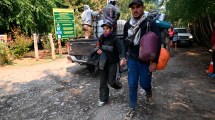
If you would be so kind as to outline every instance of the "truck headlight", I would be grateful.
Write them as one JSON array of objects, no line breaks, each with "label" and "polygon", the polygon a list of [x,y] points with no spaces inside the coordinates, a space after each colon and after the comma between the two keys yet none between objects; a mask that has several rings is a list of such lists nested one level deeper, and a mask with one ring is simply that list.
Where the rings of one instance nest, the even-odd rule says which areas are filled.
[{"label": "truck headlight", "polygon": [[193,38],[192,34],[190,37],[189,35],[189,39],[192,39]]}]

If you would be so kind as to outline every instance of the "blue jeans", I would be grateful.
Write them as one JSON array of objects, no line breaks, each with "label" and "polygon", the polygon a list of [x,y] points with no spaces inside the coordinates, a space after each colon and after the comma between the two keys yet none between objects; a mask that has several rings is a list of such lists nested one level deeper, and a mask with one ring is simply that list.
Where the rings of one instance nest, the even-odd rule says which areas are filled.
[{"label": "blue jeans", "polygon": [[151,96],[151,88],[152,90],[151,83],[152,74],[153,73],[149,72],[149,64],[141,63],[141,62],[130,59],[128,59],[128,77],[129,93],[130,100],[129,104],[130,108],[135,108],[137,102],[137,98],[138,82],[139,82],[141,87],[146,91],[146,95]]}]

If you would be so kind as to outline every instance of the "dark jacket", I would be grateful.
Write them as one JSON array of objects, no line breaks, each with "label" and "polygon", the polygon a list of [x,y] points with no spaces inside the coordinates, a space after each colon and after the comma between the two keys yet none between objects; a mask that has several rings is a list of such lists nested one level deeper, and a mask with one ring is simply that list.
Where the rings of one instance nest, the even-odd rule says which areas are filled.
[{"label": "dark jacket", "polygon": [[123,43],[123,41],[118,39],[112,32],[110,35],[106,36],[106,37],[102,34],[99,39],[99,47],[105,54],[107,58],[107,61],[105,62],[110,63],[118,63],[120,59],[120,58],[125,57],[125,52],[121,52],[124,51],[125,51],[124,45],[122,45]]},{"label": "dark jacket", "polygon": [[[138,55],[139,57],[139,47],[141,46],[137,45],[132,44],[134,43],[126,42],[126,38],[128,35],[128,29],[132,28],[131,27],[130,23],[129,22],[128,20],[124,26],[123,39],[126,44],[126,50],[128,51],[129,55],[129,59],[137,60],[138,61],[143,62],[139,59]],[[158,26],[157,25],[155,21],[149,18],[146,19],[140,24],[141,28],[140,26],[141,30],[141,36],[143,36],[146,32],[147,26],[147,22],[149,22],[150,26],[150,30],[155,33],[158,37],[159,38],[158,45],[158,55],[159,55],[161,47],[161,39]],[[154,60],[156,61],[152,61],[154,62],[158,62],[158,59]],[[158,56],[157,58],[159,58]]]}]

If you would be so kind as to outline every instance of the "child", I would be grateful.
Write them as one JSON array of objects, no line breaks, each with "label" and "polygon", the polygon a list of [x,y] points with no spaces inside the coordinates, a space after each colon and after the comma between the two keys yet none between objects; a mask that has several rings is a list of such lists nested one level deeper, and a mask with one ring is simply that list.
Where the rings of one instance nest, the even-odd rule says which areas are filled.
[{"label": "child", "polygon": [[[125,49],[123,44],[124,43],[117,39],[116,34],[111,31],[113,31],[112,24],[109,22],[105,21],[101,26],[103,29],[103,34],[100,36],[99,41],[98,47],[97,54],[100,54],[100,80],[99,97],[100,99],[98,103],[98,106],[103,106],[108,102],[109,98],[109,89],[108,84],[112,87],[116,89],[120,89],[122,87],[122,83],[116,80],[116,77],[117,69],[119,61],[121,66],[125,65],[126,61],[125,60],[125,56],[122,51],[125,50]],[[120,59],[121,57],[121,61]]]}]

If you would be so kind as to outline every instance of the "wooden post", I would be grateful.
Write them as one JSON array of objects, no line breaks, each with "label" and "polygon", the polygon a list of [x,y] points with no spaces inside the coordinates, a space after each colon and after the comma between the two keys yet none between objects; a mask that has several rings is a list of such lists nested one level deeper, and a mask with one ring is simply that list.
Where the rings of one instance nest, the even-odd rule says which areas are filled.
[{"label": "wooden post", "polygon": [[69,56],[70,53],[70,44],[71,43],[67,42],[66,46],[67,48],[67,52]]},{"label": "wooden post", "polygon": [[6,44],[8,44],[7,38],[8,40],[7,35],[8,34],[4,34],[3,37],[5,39],[3,39]]},{"label": "wooden post", "polygon": [[52,60],[55,60],[56,59],[55,52],[54,42],[53,41],[52,34],[49,34],[49,38],[51,46],[51,49],[52,53],[51,51],[52,55]]},{"label": "wooden post", "polygon": [[58,39],[58,44],[59,54],[62,55],[62,48],[61,43],[61,39]]},{"label": "wooden post", "polygon": [[38,47],[38,43],[36,42],[38,42],[36,34],[34,32],[33,37],[34,41],[34,45],[35,57],[36,61],[39,61],[39,56]]}]

